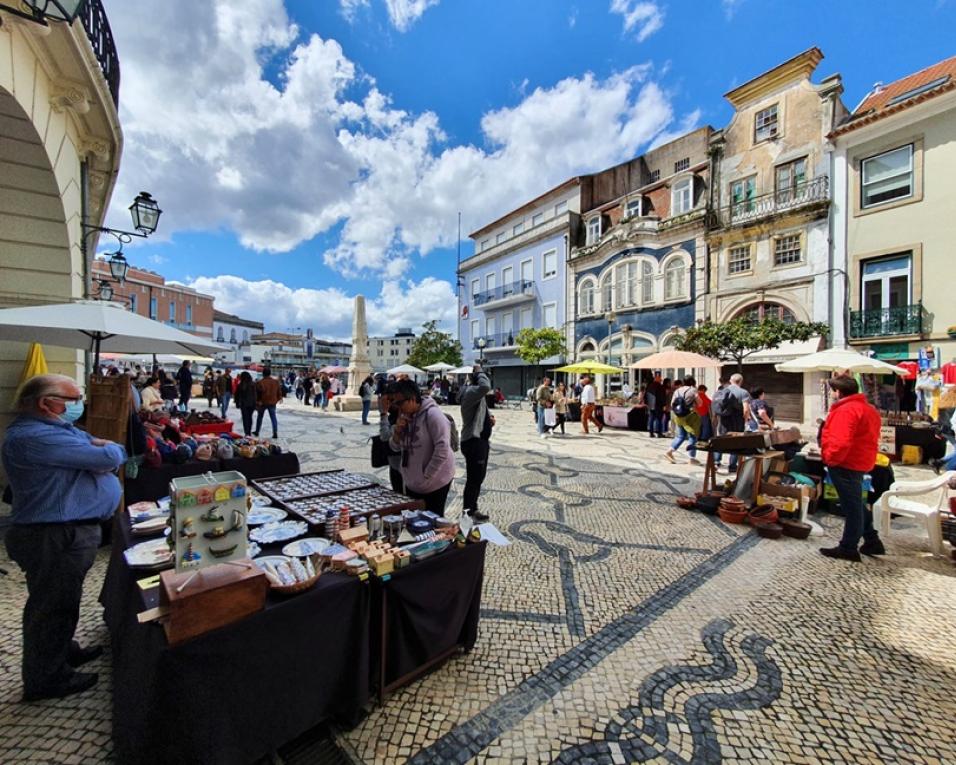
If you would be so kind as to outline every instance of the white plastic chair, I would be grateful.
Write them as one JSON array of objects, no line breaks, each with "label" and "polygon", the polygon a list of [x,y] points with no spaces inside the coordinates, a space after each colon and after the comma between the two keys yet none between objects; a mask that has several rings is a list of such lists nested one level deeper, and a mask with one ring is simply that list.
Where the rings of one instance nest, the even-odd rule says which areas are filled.
[{"label": "white plastic chair", "polygon": [[[891,513],[920,520],[924,525],[929,537],[933,553],[941,557],[944,553],[940,521],[941,512],[946,512],[950,481],[956,478],[956,471],[950,471],[932,480],[917,482],[896,482],[881,496],[874,524],[879,533],[887,535],[890,530]],[[925,500],[913,500],[906,497],[932,494],[936,493],[935,504],[926,504]]]}]

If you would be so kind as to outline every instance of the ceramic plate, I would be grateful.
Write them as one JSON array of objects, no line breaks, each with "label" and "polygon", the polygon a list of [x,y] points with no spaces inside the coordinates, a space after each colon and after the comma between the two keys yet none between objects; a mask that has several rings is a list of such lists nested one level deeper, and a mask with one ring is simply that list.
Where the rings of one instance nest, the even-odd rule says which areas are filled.
[{"label": "ceramic plate", "polygon": [[283,555],[272,555],[270,556],[265,556],[255,559],[254,563],[264,570],[267,563],[271,563],[274,567],[281,563],[289,563],[291,559]]},{"label": "ceramic plate", "polygon": [[332,544],[326,538],[306,538],[289,543],[282,548],[283,555],[294,557],[305,557],[315,553],[320,553]]},{"label": "ceramic plate", "polygon": [[146,536],[156,534],[163,532],[166,527],[168,519],[167,516],[160,516],[131,524],[131,534],[138,536]]},{"label": "ceramic plate", "polygon": [[272,502],[268,497],[263,496],[259,495],[252,496],[252,504],[254,508],[263,507],[267,507],[271,506]]},{"label": "ceramic plate", "polygon": [[287,512],[279,508],[273,507],[263,507],[254,505],[250,511],[247,520],[248,525],[258,525],[272,523],[284,520],[288,516]]},{"label": "ceramic plate", "polygon": [[247,556],[250,558],[254,558],[260,554],[261,550],[260,546],[254,542],[248,542],[247,549]]},{"label": "ceramic plate", "polygon": [[130,568],[158,568],[173,564],[173,552],[169,547],[164,537],[135,545],[124,552],[124,556]]},{"label": "ceramic plate", "polygon": [[288,540],[304,535],[308,530],[308,525],[303,521],[284,521],[268,523],[255,529],[250,532],[249,538],[261,544],[266,544]]}]

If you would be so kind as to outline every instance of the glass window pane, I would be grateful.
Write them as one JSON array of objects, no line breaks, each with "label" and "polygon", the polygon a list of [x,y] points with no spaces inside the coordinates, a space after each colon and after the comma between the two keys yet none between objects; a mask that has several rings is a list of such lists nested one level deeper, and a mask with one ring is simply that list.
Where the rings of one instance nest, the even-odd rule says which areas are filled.
[{"label": "glass window pane", "polygon": [[863,167],[864,183],[869,183],[900,175],[901,173],[908,172],[911,166],[912,146],[906,146],[879,156],[864,160]]}]

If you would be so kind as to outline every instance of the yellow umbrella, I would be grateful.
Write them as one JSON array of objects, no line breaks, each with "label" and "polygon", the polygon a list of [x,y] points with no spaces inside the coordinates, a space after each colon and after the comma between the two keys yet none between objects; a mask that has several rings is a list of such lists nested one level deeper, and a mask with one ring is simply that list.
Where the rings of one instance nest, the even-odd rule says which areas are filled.
[{"label": "yellow umbrella", "polygon": [[557,368],[552,371],[576,374],[584,374],[588,373],[599,374],[612,374],[626,371],[622,368],[594,361],[580,361],[572,364]]},{"label": "yellow umbrella", "polygon": [[34,342],[30,346],[20,378],[15,397],[25,382],[34,376],[48,373],[48,367],[40,344]]}]

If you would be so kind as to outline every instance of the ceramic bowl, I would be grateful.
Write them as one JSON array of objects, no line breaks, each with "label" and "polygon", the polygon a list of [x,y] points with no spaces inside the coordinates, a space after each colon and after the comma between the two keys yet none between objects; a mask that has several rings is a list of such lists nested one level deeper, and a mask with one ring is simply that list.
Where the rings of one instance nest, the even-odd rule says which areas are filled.
[{"label": "ceramic bowl", "polygon": [[762,537],[770,539],[779,539],[783,534],[783,527],[778,523],[763,523],[757,525],[756,528],[757,533]]},{"label": "ceramic bowl", "polygon": [[734,509],[721,505],[718,510],[719,517],[726,523],[741,524],[746,522],[748,514],[746,509]]},{"label": "ceramic bowl", "polygon": [[760,505],[749,512],[749,520],[752,525],[757,525],[777,522],[779,516],[777,510],[771,505]]},{"label": "ceramic bowl", "polygon": [[807,539],[810,535],[811,531],[811,525],[794,520],[782,519],[778,522],[782,526],[783,534],[786,536],[803,540]]}]

